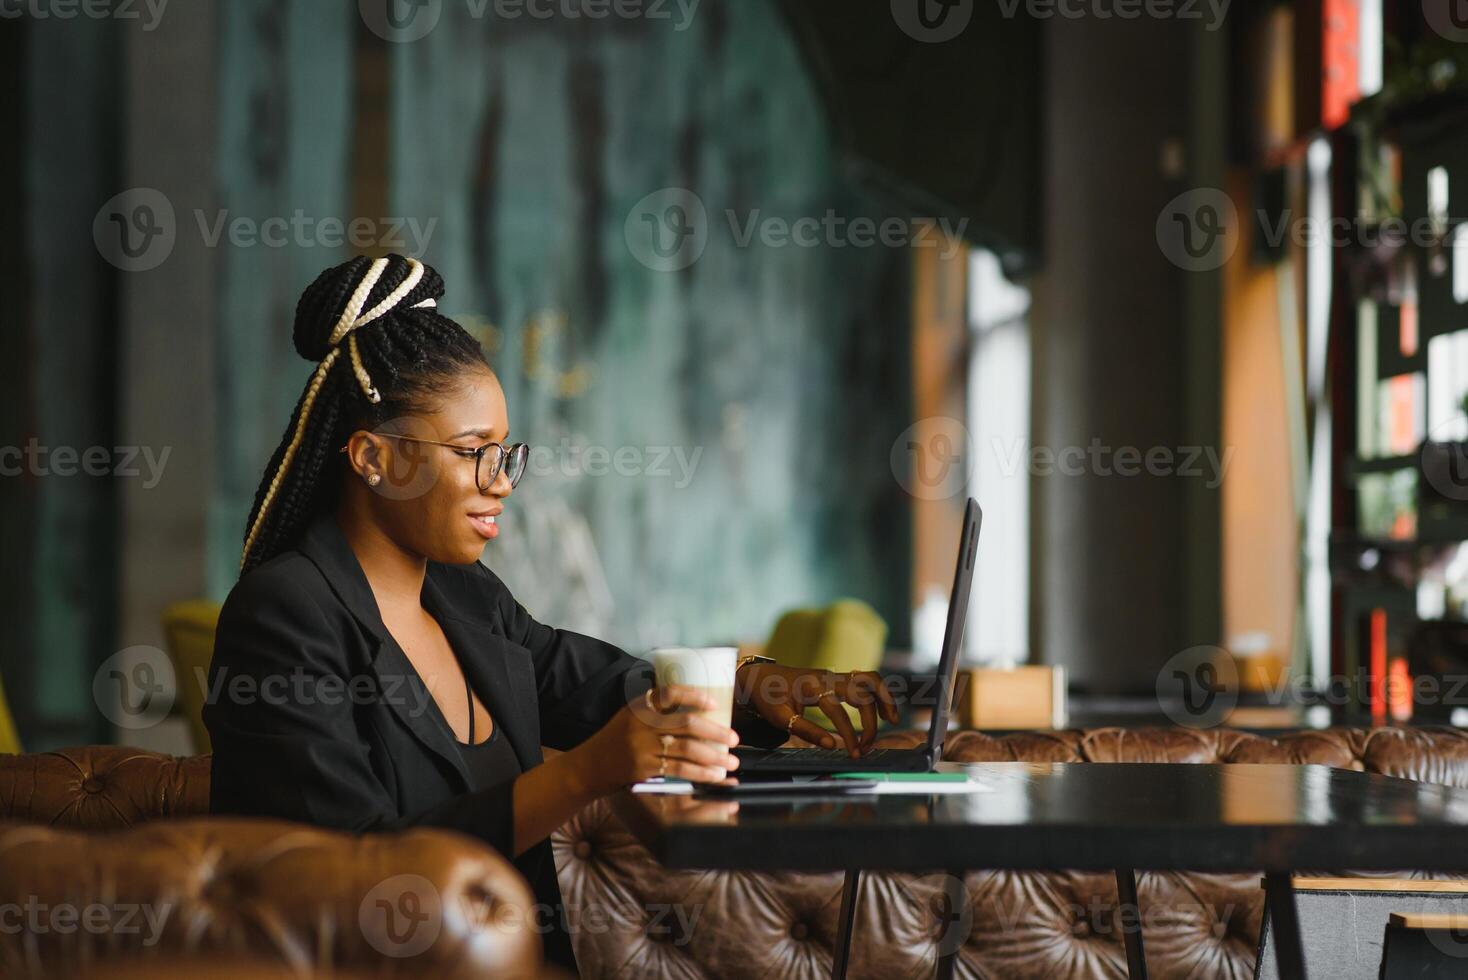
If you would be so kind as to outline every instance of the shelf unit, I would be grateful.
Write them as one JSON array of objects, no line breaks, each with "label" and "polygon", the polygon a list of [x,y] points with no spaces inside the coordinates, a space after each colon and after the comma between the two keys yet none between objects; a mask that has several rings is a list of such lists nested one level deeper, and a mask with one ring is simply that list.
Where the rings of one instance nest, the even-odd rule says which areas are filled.
[{"label": "shelf unit", "polygon": [[[1446,89],[1410,96],[1411,81],[1433,77],[1432,43],[1423,51],[1402,50],[1397,84],[1354,107],[1350,122],[1334,137],[1337,148],[1348,148],[1353,164],[1332,173],[1334,200],[1355,202],[1360,218],[1355,242],[1334,257],[1337,288],[1331,342],[1336,352],[1337,417],[1350,420],[1348,438],[1337,443],[1335,528],[1330,540],[1333,620],[1332,674],[1347,681],[1351,696],[1342,717],[1349,721],[1381,720],[1382,711],[1370,712],[1372,700],[1381,698],[1379,673],[1399,657],[1414,676],[1430,643],[1436,656],[1468,631],[1446,600],[1435,606],[1439,578],[1468,537],[1468,441],[1468,418],[1461,417],[1463,400],[1468,393],[1468,364],[1447,357],[1456,341],[1440,341],[1435,358],[1428,357],[1435,339],[1464,332],[1463,354],[1468,355],[1468,307],[1455,296],[1455,266],[1468,260],[1468,254],[1455,259],[1453,206],[1468,215],[1468,96],[1442,61],[1439,66]],[[1408,420],[1416,438],[1415,449],[1401,452],[1401,429]],[[1403,242],[1381,242],[1384,229],[1405,231]],[[1464,270],[1459,268],[1457,294],[1462,297]],[[1402,397],[1419,384],[1420,398]],[[1400,381],[1417,374],[1420,382]],[[1468,663],[1468,644],[1460,655]]]}]

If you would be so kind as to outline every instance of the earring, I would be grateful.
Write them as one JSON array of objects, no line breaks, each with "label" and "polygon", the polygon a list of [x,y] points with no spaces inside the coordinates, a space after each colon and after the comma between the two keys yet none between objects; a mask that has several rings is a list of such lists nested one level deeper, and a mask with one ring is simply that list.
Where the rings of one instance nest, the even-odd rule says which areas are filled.
[{"label": "earring", "polygon": [[365,479],[369,486],[377,486],[381,480],[380,474],[372,473]]}]

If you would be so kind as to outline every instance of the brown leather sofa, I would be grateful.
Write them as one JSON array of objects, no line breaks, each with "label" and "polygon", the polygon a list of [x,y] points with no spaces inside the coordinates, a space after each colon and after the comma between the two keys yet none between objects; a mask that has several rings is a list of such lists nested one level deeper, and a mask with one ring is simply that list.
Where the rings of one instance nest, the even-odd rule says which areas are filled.
[{"label": "brown leather sofa", "polygon": [[525,925],[534,897],[520,874],[499,853],[464,835],[431,829],[359,837],[281,821],[207,818],[208,757],[181,760],[117,747],[91,747],[30,756],[0,756],[0,836],[0,978],[34,978],[124,975],[130,970],[153,977],[215,976],[215,969],[198,972],[194,957],[244,976],[344,977],[543,977],[540,936]]},{"label": "brown leather sofa", "polygon": [[[580,963],[585,977],[706,977],[717,979],[828,976],[839,905],[840,875],[671,872],[658,866],[601,800],[559,829],[554,838],[561,883]],[[1001,735],[961,732],[950,739],[945,755],[963,761],[1318,763],[1452,785],[1468,786],[1468,735],[1451,728],[1305,731],[1267,738],[1230,730],[1106,729]],[[1126,976],[1114,880],[1110,875],[1058,871],[1027,873],[974,872],[964,876],[970,915],[959,972],[994,978],[1074,980]],[[103,827],[202,813],[208,778],[207,758],[176,760],[126,749],[95,748],[0,760],[0,818]],[[1248,979],[1253,973],[1263,901],[1256,872],[1232,874],[1143,873],[1139,884],[1150,976]],[[931,972],[944,876],[873,873],[863,876],[852,971],[854,977],[920,976]],[[895,732],[878,739],[884,745],[915,745],[921,735]],[[275,908],[275,890],[258,891],[260,910]]]},{"label": "brown leather sofa", "polygon": [[[216,958],[189,955],[170,959],[102,960],[83,968],[69,976],[68,980],[300,980],[301,973],[288,965],[254,958],[243,958],[222,963]],[[371,980],[376,975],[367,971],[324,969],[311,971],[311,980]]]},{"label": "brown leather sofa", "polygon": [[[577,940],[577,953],[587,977],[818,977],[828,975],[839,907],[841,875],[775,875],[731,872],[669,872],[657,866],[602,800],[556,832],[557,864],[567,903],[617,903],[626,911],[669,903],[695,909],[720,928],[697,930],[679,944],[631,927]],[[1232,730],[1102,729],[995,735],[959,731],[945,744],[945,757],[958,761],[1240,763],[1316,763],[1450,785],[1468,786],[1468,734],[1448,728],[1303,731],[1267,738]],[[977,871],[965,875],[967,934],[961,947],[959,973],[998,980],[1091,980],[1127,976],[1113,875],[1062,871],[1027,873]],[[1260,874],[1139,873],[1139,889],[1149,974],[1155,980],[1252,980],[1263,908]],[[941,926],[940,901],[946,875],[863,874],[854,941],[852,977],[930,976]],[[895,733],[878,738],[879,745],[912,746],[922,742],[924,734]]]}]

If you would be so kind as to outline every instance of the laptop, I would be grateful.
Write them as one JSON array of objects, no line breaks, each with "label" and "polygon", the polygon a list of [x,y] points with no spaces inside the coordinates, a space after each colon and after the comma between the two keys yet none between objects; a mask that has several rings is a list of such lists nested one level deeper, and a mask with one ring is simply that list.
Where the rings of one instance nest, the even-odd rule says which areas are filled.
[{"label": "laptop", "polygon": [[940,691],[932,716],[926,745],[912,748],[878,748],[857,759],[850,758],[843,743],[832,749],[814,747],[765,749],[740,746],[733,749],[741,764],[730,774],[738,778],[756,774],[819,774],[852,771],[900,772],[932,772],[940,759],[949,721],[960,650],[973,574],[973,565],[982,516],[982,511],[974,499],[969,498],[966,505],[940,660],[938,679]]}]

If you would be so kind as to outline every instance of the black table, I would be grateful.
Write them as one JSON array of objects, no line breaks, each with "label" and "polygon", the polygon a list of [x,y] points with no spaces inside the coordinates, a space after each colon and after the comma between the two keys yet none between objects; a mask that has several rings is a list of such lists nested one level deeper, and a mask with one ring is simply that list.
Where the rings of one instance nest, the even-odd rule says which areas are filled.
[{"label": "black table", "polygon": [[[1290,872],[1298,870],[1468,870],[1468,790],[1322,766],[1117,763],[941,763],[943,771],[965,770],[991,787],[993,792],[946,796],[815,797],[741,802],[737,813],[719,818],[686,811],[688,797],[619,794],[615,804],[622,818],[656,858],[668,867],[694,869],[846,871],[833,975],[845,976],[860,873],[864,870],[947,871],[947,915],[963,906],[960,872],[973,869],[1115,871],[1122,908],[1138,909],[1134,870],[1263,871],[1281,980],[1306,976]],[[1124,941],[1131,978],[1146,977],[1141,928],[1127,928]],[[958,943],[938,959],[937,976],[951,977]]]}]

